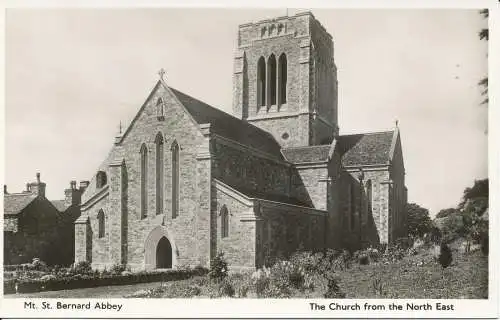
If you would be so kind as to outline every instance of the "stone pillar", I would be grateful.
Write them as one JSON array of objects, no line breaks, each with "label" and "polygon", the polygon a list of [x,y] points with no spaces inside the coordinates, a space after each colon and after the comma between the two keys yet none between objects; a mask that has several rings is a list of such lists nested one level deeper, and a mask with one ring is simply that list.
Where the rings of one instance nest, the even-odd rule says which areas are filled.
[{"label": "stone pillar", "polygon": [[246,119],[248,116],[248,105],[244,100],[244,95],[248,89],[245,85],[245,78],[246,74],[245,65],[245,52],[242,50],[237,50],[234,60],[233,81],[233,115],[238,118],[242,119]]},{"label": "stone pillar", "polygon": [[390,192],[392,181],[388,180],[389,181],[384,181],[380,183],[379,204],[379,217],[378,226],[380,241],[380,243],[384,243],[388,244],[390,241],[389,233],[390,231]]},{"label": "stone pillar", "polygon": [[109,199],[110,203],[108,219],[108,223],[110,238],[110,260],[112,264],[123,264],[123,244],[124,240],[122,236],[122,220],[123,202],[122,200],[123,194],[122,190],[123,186],[122,182],[123,170],[123,160],[119,159],[109,164],[109,170],[110,174],[109,181]]},{"label": "stone pillar", "polygon": [[212,217],[212,206],[211,199],[212,195],[211,180],[211,164],[210,141],[210,124],[201,124],[200,127],[205,138],[202,144],[197,151],[196,180],[196,189],[198,201],[198,211],[196,217],[197,251],[200,265],[208,267],[211,259],[216,253],[216,233],[212,234],[213,228],[216,228],[216,223]]},{"label": "stone pillar", "polygon": [[82,214],[82,216],[76,220],[74,224],[75,238],[75,263],[81,262],[85,261],[90,262],[92,261],[92,232],[89,220],[87,216]]}]

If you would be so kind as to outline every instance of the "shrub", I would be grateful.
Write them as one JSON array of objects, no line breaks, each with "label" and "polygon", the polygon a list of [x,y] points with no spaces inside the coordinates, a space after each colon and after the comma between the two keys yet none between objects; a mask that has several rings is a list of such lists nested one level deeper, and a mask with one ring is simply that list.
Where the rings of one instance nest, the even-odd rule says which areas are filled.
[{"label": "shrub", "polygon": [[324,295],[324,298],[345,298],[345,295],[341,290],[338,284],[338,278],[330,278],[332,279],[328,279],[327,290]]},{"label": "shrub", "polygon": [[112,275],[118,275],[125,271],[126,271],[126,265],[122,264],[115,264],[111,266],[110,271]]},{"label": "shrub", "polygon": [[235,289],[232,283],[226,279],[220,284],[219,289],[219,296],[224,297],[234,297],[235,293]]},{"label": "shrub", "polygon": [[361,253],[363,254],[358,255],[358,263],[361,265],[368,265],[370,261],[369,258],[369,256],[365,253]]},{"label": "shrub", "polygon": [[259,269],[252,274],[251,279],[253,285],[255,289],[255,291],[258,297],[262,297],[266,295],[265,294],[269,287],[270,279],[270,269],[269,269],[264,266],[262,269]]},{"label": "shrub", "polygon": [[89,262],[85,261],[81,261],[73,265],[73,268],[71,269],[72,273],[76,274],[80,274],[84,275],[91,274],[92,272],[91,264]]},{"label": "shrub", "polygon": [[488,255],[489,251],[489,238],[488,233],[486,233],[482,235],[480,241],[481,249],[481,253],[482,251],[483,255]]},{"label": "shrub", "polygon": [[443,243],[442,243],[440,247],[440,254],[438,260],[442,267],[444,268],[448,267],[451,264],[452,260],[452,254],[451,250],[447,244]]},{"label": "shrub", "polygon": [[222,281],[223,279],[227,277],[228,271],[228,265],[224,257],[224,252],[220,252],[212,259],[210,267],[209,276],[212,279],[218,282]]},{"label": "shrub", "polygon": [[379,296],[385,296],[385,292],[384,285],[381,279],[377,277],[375,277],[372,281],[372,288],[373,288],[376,295]]},{"label": "shrub", "polygon": [[31,269],[33,270],[42,271],[46,271],[47,269],[47,264],[38,258],[33,258],[31,265]]}]

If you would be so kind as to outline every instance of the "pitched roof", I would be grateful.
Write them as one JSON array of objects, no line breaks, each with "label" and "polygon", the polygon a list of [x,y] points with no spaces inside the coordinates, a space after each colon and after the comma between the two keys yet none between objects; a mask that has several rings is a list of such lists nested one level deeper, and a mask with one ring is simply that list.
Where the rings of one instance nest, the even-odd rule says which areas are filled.
[{"label": "pitched roof", "polygon": [[331,145],[318,145],[316,146],[297,147],[289,148],[285,148],[282,150],[283,154],[288,161],[294,163],[300,163],[315,162],[324,161],[328,160],[328,156]]},{"label": "pitched roof", "polygon": [[62,212],[66,211],[66,209],[70,206],[66,205],[65,200],[52,200],[51,202],[58,211],[62,213]]},{"label": "pitched roof", "polygon": [[383,132],[380,132],[340,136],[337,138],[339,149],[342,155],[342,164],[345,166],[370,165],[379,164],[386,164],[389,162],[390,154],[394,131],[387,131]]},{"label": "pitched roof", "polygon": [[37,198],[37,195],[32,193],[22,193],[18,194],[4,194],[4,215],[17,215],[33,201]]},{"label": "pitched roof", "polygon": [[278,202],[307,207],[313,208],[312,204],[305,202],[293,197],[289,197],[284,195],[271,194],[253,189],[240,186],[235,186],[222,180],[223,183],[237,191],[245,195],[250,198],[254,198]]},{"label": "pitched roof", "polygon": [[212,132],[245,145],[275,156],[281,159],[283,158],[280,151],[281,147],[271,134],[249,123],[213,107],[173,88],[169,87],[170,89],[177,97],[198,124],[211,123],[210,131]]}]

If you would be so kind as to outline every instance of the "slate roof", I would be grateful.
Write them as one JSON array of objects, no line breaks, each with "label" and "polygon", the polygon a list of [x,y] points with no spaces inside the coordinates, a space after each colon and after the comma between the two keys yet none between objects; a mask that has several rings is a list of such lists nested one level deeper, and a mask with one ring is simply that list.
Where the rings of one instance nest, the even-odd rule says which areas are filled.
[{"label": "slate roof", "polygon": [[285,148],[282,150],[283,154],[288,161],[294,163],[303,163],[312,162],[327,161],[329,152],[331,145],[319,145],[317,146],[297,147],[289,148]]},{"label": "slate roof", "polygon": [[305,202],[293,197],[289,197],[282,195],[277,195],[271,194],[248,188],[249,189],[239,186],[234,186],[230,184],[223,180],[223,183],[234,189],[250,198],[254,198],[272,201],[284,203],[312,208],[314,206],[310,203]]},{"label": "slate roof", "polygon": [[249,123],[213,107],[205,103],[179,91],[173,88],[169,87],[198,124],[211,123],[211,132],[215,133],[219,135],[275,156],[280,159],[283,158],[280,151],[281,147],[271,134]]},{"label": "slate roof", "polygon": [[21,193],[17,194],[4,194],[4,215],[17,215],[33,201],[37,198],[37,194],[27,193]]},{"label": "slate roof", "polygon": [[68,207],[70,207],[65,204],[65,200],[53,200],[51,202],[58,211],[62,213],[63,212],[65,212]]},{"label": "slate roof", "polygon": [[338,144],[337,144],[342,155],[342,162],[343,166],[373,165],[376,164],[387,164],[389,160],[394,131],[387,131],[385,132],[381,132],[338,136]]}]

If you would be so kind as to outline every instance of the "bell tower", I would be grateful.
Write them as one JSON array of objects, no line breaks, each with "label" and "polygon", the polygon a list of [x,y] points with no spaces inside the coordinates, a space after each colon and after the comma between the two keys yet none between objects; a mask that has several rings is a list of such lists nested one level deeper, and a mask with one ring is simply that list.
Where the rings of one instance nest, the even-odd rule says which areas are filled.
[{"label": "bell tower", "polygon": [[238,32],[238,46],[234,62],[233,87],[233,115],[247,121],[271,133],[283,147],[293,147],[329,144],[338,133],[337,102],[337,71],[333,56],[334,52],[332,37],[310,11],[290,16],[279,17],[240,25]]}]

